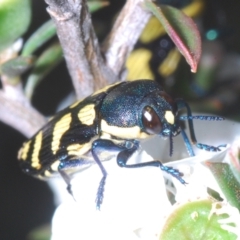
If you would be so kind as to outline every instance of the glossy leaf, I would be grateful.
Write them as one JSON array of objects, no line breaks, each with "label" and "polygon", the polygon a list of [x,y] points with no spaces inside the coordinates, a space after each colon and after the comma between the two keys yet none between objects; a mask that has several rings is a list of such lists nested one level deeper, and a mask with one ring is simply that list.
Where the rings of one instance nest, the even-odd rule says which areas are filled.
[{"label": "glossy leaf", "polygon": [[230,204],[234,206],[240,210],[240,184],[235,177],[232,172],[230,165],[226,163],[222,163],[206,162],[206,164],[210,169],[219,185],[219,186]]},{"label": "glossy leaf", "polygon": [[201,39],[200,34],[195,24],[192,19],[186,16],[182,11],[172,7],[165,5],[158,6],[150,0],[145,0],[145,5],[157,18],[162,24],[166,31],[173,41],[190,66],[192,72],[196,72],[197,70],[198,63],[200,59],[201,53]]},{"label": "glossy leaf", "polygon": [[29,77],[28,77],[25,89],[25,93],[28,98],[31,98],[36,87],[39,83],[45,76],[50,71],[63,59],[63,55],[61,46],[58,44],[54,44],[45,51],[43,53],[37,60],[33,69]]},{"label": "glossy leaf", "polygon": [[[200,201],[190,202],[183,205],[177,208],[168,218],[163,229],[161,234],[159,238],[161,240],[169,240],[176,239],[181,240],[192,239],[196,239],[213,240],[211,239],[220,240],[225,239],[232,240],[236,240],[237,238],[235,234],[227,231],[222,228],[218,221],[224,219],[228,219],[229,217],[226,213],[218,214],[211,210],[214,209],[213,203],[209,200],[202,200]],[[229,226],[235,227],[235,224],[229,224]],[[219,209],[221,206],[219,203]]]},{"label": "glossy leaf", "polygon": [[0,51],[1,51],[9,46],[16,40],[25,33],[28,28],[31,18],[31,11],[30,0],[1,0],[0,3]]}]

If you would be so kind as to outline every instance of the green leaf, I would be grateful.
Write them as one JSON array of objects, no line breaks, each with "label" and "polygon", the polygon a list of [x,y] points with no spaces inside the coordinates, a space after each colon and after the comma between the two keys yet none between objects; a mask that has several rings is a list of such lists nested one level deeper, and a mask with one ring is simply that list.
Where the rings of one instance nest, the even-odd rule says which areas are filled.
[{"label": "green leaf", "polygon": [[1,51],[9,46],[17,39],[25,33],[30,23],[31,17],[31,11],[30,0],[1,0],[0,3],[0,51]]},{"label": "green leaf", "polygon": [[1,65],[0,68],[1,74],[4,75],[8,76],[9,78],[13,78],[18,76],[25,72],[27,70],[33,65],[34,61],[35,60],[33,56],[29,56],[31,57],[18,57],[10,60]]},{"label": "green leaf", "polygon": [[[213,204],[210,200],[202,200],[200,201],[190,202],[180,206],[169,216],[166,222],[159,238],[161,240],[171,240],[175,239],[180,240],[197,240],[201,239],[208,240],[221,240],[225,239],[232,240],[236,240],[237,236],[233,233],[227,231],[223,229],[218,221],[222,219],[228,219],[229,215],[225,213],[223,214],[216,214],[216,212],[210,210],[214,209]],[[236,224],[228,224],[234,228],[235,228]],[[219,209],[221,206],[219,203],[218,205]]]},{"label": "green leaf", "polygon": [[219,185],[219,186],[230,204],[234,206],[240,210],[240,184],[237,180],[232,172],[230,165],[226,163],[206,162],[205,164],[209,167]]},{"label": "green leaf", "polygon": [[150,0],[145,0],[144,2],[147,9],[151,11],[157,18],[161,23],[170,37],[173,41],[190,66],[192,72],[196,72],[197,70],[198,63],[200,59],[201,55],[201,38],[198,30],[195,24],[192,19],[185,15],[182,11],[172,7],[165,5],[158,6]]},{"label": "green leaf", "polygon": [[38,58],[30,75],[27,80],[27,82],[25,88],[25,93],[28,98],[31,98],[36,87],[39,83],[45,76],[49,72],[63,59],[63,55],[61,46],[57,43],[58,44],[54,44],[42,53],[42,55]]},{"label": "green leaf", "polygon": [[22,52],[22,56],[28,56],[30,55],[56,34],[56,29],[54,24],[52,20],[50,20],[45,23],[33,33],[29,39],[28,39],[24,45]]},{"label": "green leaf", "polygon": [[89,11],[92,13],[99,10],[104,7],[109,5],[109,2],[107,1],[89,1],[87,2],[89,9]]}]

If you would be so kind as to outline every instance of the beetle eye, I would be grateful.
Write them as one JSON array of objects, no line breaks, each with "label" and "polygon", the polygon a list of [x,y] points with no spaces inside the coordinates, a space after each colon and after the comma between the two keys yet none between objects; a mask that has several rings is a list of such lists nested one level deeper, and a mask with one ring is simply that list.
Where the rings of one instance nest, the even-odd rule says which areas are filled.
[{"label": "beetle eye", "polygon": [[150,107],[148,106],[143,109],[142,121],[145,131],[150,134],[159,134],[162,129],[162,124],[156,112]]}]

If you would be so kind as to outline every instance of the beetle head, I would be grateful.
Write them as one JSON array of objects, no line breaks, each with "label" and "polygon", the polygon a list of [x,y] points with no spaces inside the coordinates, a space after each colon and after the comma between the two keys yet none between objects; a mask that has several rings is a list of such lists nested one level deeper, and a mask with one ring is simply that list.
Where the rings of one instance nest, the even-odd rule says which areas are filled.
[{"label": "beetle head", "polygon": [[142,114],[141,121],[141,126],[144,131],[149,134],[154,135],[158,135],[162,137],[169,137],[176,136],[180,133],[181,129],[177,117],[177,106],[174,100],[167,94],[163,91],[155,91],[145,97],[142,106],[141,105],[142,110],[140,114]]}]

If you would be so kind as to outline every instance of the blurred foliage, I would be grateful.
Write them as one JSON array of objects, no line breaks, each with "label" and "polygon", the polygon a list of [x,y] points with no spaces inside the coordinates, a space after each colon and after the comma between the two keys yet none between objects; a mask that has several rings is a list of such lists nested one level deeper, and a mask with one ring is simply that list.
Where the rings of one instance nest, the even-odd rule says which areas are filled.
[{"label": "blurred foliage", "polygon": [[38,227],[34,229],[28,234],[27,239],[28,240],[49,240],[51,237],[51,226],[49,225],[45,225]]},{"label": "blurred foliage", "polygon": [[1,0],[0,7],[0,52],[11,45],[15,40],[23,35],[27,30],[29,26],[31,19],[31,1],[29,0]]},{"label": "blurred foliage", "polygon": [[[236,226],[229,217],[229,216],[224,210],[224,206],[221,205],[221,203],[217,203],[217,209],[214,210],[214,201],[208,200],[201,200],[199,201],[189,202],[182,205],[178,206],[172,214],[168,218],[163,229],[162,233],[159,238],[161,240],[165,240],[180,239],[178,240],[194,239],[192,240],[199,239],[211,240],[213,239],[218,240],[227,239],[231,240],[235,240],[238,238],[235,234],[223,229],[220,222],[224,219],[226,221],[225,224],[234,227]],[[221,207],[223,209],[221,213],[220,211]],[[228,221],[228,217],[229,219],[229,224]]]}]

